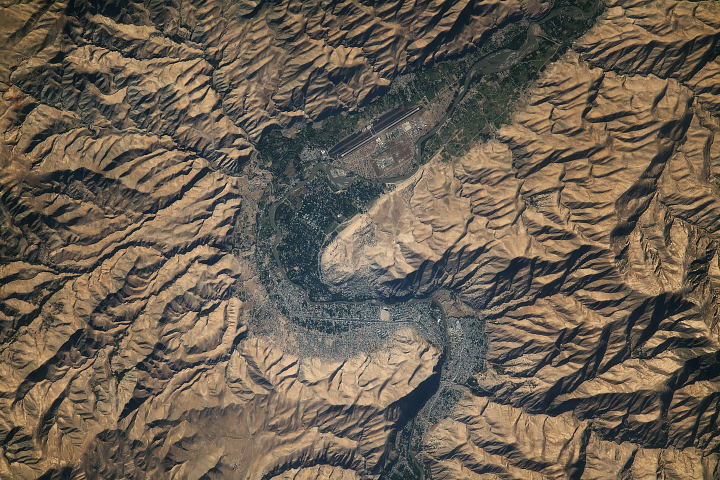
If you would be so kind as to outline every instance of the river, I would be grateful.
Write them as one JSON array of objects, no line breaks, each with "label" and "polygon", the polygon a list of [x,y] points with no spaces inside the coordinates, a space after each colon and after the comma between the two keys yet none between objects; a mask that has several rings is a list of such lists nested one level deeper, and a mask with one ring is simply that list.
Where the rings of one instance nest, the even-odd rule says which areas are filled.
[{"label": "river", "polygon": [[[585,20],[596,14],[602,5],[602,0],[596,0],[592,9],[586,12],[575,6],[553,8],[542,19],[529,24],[525,41],[517,50],[503,49],[488,54],[479,59],[467,72],[460,88],[440,121],[416,142],[414,156],[414,168],[412,172],[399,177],[378,180],[374,182],[388,184],[401,182],[415,175],[420,167],[422,154],[425,143],[452,117],[456,108],[464,98],[474,78],[478,75],[486,75],[500,72],[511,68],[538,48],[538,36],[541,25],[558,16],[565,15],[577,20]],[[272,244],[272,254],[283,278],[290,282],[276,249],[282,236],[275,219],[277,207],[310,182],[321,172],[326,172],[330,162],[320,160],[306,175],[304,179],[296,183],[293,188],[269,206],[267,212],[267,217],[275,235]],[[443,305],[434,298],[430,300],[440,308],[444,337],[441,346],[443,354],[439,363],[437,375],[442,378],[444,361],[452,354],[448,328],[447,314]],[[305,300],[311,305],[346,304],[364,304],[383,305],[388,304],[378,299],[351,301],[326,301],[316,302],[311,300],[305,291]],[[409,446],[407,453],[410,461],[417,469],[421,479],[424,477],[422,466],[417,460],[411,446]],[[415,420],[413,420],[409,444],[412,445],[412,438],[415,433]],[[425,399],[425,403],[443,388],[439,387],[437,391]],[[411,299],[406,302],[428,301],[428,299]]]}]

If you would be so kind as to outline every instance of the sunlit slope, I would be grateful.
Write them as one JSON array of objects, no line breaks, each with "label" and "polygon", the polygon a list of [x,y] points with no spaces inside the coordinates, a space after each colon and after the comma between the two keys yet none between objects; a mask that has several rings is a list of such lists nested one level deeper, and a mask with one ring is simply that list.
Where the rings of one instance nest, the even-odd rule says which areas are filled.
[{"label": "sunlit slope", "polygon": [[518,108],[511,125],[502,128],[498,140],[473,148],[466,156],[447,163],[432,161],[342,232],[323,254],[322,267],[326,279],[338,289],[351,289],[391,298],[426,296],[440,289],[452,290],[461,304],[488,322],[488,371],[476,377],[477,387],[426,435],[424,454],[437,478],[718,478],[717,419],[720,398],[718,317],[719,265],[716,234],[720,223],[720,121],[717,47],[720,40],[720,11],[716,2],[625,2],[612,2],[608,11],[568,55],[547,70]]},{"label": "sunlit slope", "polygon": [[78,113],[84,122],[104,128],[138,128],[171,137],[182,148],[199,153],[223,168],[235,169],[249,158],[254,143],[271,127],[290,127],[298,121],[315,121],[346,110],[354,110],[388,88],[392,77],[440,59],[466,52],[507,21],[540,14],[547,6],[536,0],[476,2],[472,0],[428,2],[384,1],[373,7],[357,1],[322,4],[310,2],[124,2],[93,2],[79,0],[67,2],[35,2],[1,7],[5,55],[0,82],[6,87],[13,84],[42,102]]},{"label": "sunlit slope", "polygon": [[[387,86],[395,75],[435,59],[462,52],[504,22],[540,12],[541,5],[517,2],[431,2],[406,7],[404,1],[372,8],[355,1],[324,8],[286,3],[218,2],[175,3],[71,1],[3,4],[0,11],[0,355],[0,478],[288,478],[375,475],[393,461],[394,436],[435,381],[440,352],[409,331],[395,336],[382,351],[360,353],[344,361],[293,357],[267,339],[256,338],[247,328],[264,291],[251,263],[256,203],[268,189],[269,175],[251,162],[252,145],[268,127],[354,109]],[[233,235],[247,238],[247,251],[230,254]]]}]

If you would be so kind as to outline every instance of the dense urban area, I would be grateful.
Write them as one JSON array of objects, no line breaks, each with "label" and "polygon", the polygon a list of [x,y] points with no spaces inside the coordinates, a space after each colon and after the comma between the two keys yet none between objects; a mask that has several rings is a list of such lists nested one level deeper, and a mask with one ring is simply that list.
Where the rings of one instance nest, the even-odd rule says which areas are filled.
[{"label": "dense urban area", "polygon": [[0,3],[0,189],[0,337],[1,375],[0,479],[346,479],[365,480],[607,479],[720,480],[720,81],[720,0],[201,0],[197,1],[5,0]]},{"label": "dense urban area", "polygon": [[318,262],[320,252],[356,214],[367,211],[377,197],[393,188],[393,183],[383,182],[383,178],[407,173],[436,156],[443,162],[461,156],[477,142],[493,138],[501,125],[507,122],[529,81],[536,79],[545,66],[559,57],[580,33],[594,21],[593,1],[576,4],[591,14],[582,20],[570,15],[551,16],[537,24],[515,23],[495,33],[477,52],[435,65],[419,73],[397,77],[389,91],[354,114],[330,117],[317,126],[304,128],[290,135],[275,132],[264,137],[258,145],[259,155],[273,175],[273,193],[260,201],[256,254],[260,273],[272,303],[256,307],[255,327],[259,332],[283,321],[287,348],[301,356],[343,358],[360,351],[371,352],[382,348],[399,330],[410,328],[445,352],[436,392],[398,436],[397,447],[403,453],[388,477],[393,479],[416,478],[422,469],[412,458],[413,445],[431,425],[443,418],[464,391],[478,388],[475,375],[484,372],[486,343],[484,319],[471,316],[448,317],[437,300],[427,299],[385,306],[380,299],[365,298],[363,293],[330,291],[320,277]]}]

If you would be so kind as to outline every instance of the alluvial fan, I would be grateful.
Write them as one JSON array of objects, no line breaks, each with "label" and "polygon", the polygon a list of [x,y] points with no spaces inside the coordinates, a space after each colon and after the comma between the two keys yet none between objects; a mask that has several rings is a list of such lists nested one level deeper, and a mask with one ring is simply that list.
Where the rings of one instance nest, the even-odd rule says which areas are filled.
[{"label": "alluvial fan", "polygon": [[608,10],[572,50],[542,75],[496,140],[475,147],[466,155],[446,163],[435,159],[345,229],[322,255],[324,277],[337,289],[349,288],[402,299],[450,290],[460,306],[486,319],[488,336],[487,370],[472,378],[473,389],[456,404],[452,413],[425,434],[422,452],[435,478],[619,478],[708,479],[720,477],[718,424],[720,385],[719,275],[720,176],[720,4],[714,2],[609,1]]},{"label": "alluvial fan", "polygon": [[[399,432],[440,384],[443,352],[410,329],[398,329],[382,348],[340,360],[293,355],[274,339],[251,331],[259,310],[271,302],[254,261],[257,208],[272,179],[254,147],[272,128],[289,132],[342,112],[356,112],[387,90],[393,78],[472,51],[504,24],[543,17],[551,5],[533,0],[485,1],[167,1],[0,1],[0,478],[356,479],[380,477],[398,458]],[[718,323],[720,191],[720,5],[714,1],[610,0],[599,22],[533,84],[513,118],[493,139],[450,161],[433,160],[347,226],[323,252],[320,271],[331,287],[392,300],[441,295],[448,310],[483,320],[488,339],[486,369],[469,379],[446,416],[407,443],[434,479],[619,478],[708,479],[719,478],[720,340]]]},{"label": "alluvial fan", "polygon": [[233,235],[253,238],[256,203],[268,189],[269,174],[257,167],[253,144],[269,129],[316,121],[331,114],[356,110],[385,89],[395,75],[473,48],[500,25],[523,16],[541,14],[547,6],[533,1],[491,2],[387,2],[370,7],[364,2],[101,2],[41,1],[0,3],[0,291],[0,475],[4,478],[350,478],[377,474],[394,459],[393,438],[435,379],[439,350],[407,330],[395,336],[385,349],[339,361],[296,357],[248,331],[249,318],[263,292],[247,251],[230,254]]}]

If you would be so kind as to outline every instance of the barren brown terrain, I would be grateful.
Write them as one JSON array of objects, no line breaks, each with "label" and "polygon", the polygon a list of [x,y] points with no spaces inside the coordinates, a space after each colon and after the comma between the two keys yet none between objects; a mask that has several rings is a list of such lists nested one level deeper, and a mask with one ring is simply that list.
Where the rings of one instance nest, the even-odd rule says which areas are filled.
[{"label": "barren brown terrain", "polygon": [[[541,18],[550,3],[531,0],[485,1],[174,1],[0,0],[0,478],[85,479],[343,479],[382,478],[397,459],[401,433],[438,388],[445,352],[411,327],[397,329],[380,348],[358,349],[342,359],[298,354],[282,327],[287,317],[276,309],[255,263],[258,206],[271,192],[271,175],[254,146],[273,128],[288,134],[336,114],[356,112],[387,90],[395,77],[474,50],[502,25]],[[720,7],[714,1],[613,0],[596,25],[535,83],[499,137],[447,162],[434,159],[351,222],[324,251],[320,267],[330,287],[392,301],[437,295],[451,317],[473,317],[487,324],[487,368],[457,387],[461,398],[412,444],[413,457],[428,478],[469,479],[619,478],[708,479],[719,478],[720,349],[718,331],[720,176]],[[274,312],[273,324],[255,332],[261,312]]]},{"label": "barren brown terrain", "polygon": [[487,370],[477,375],[453,411],[425,434],[422,453],[436,479],[556,478],[707,479],[720,478],[718,424],[720,381],[718,313],[718,255],[720,136],[719,70],[720,6],[717,2],[632,1],[611,1],[607,12],[567,55],[544,73],[498,138],[449,163],[435,159],[351,224],[323,254],[322,266],[326,280],[339,288],[399,299],[450,291],[457,310],[485,318],[488,337]]}]

